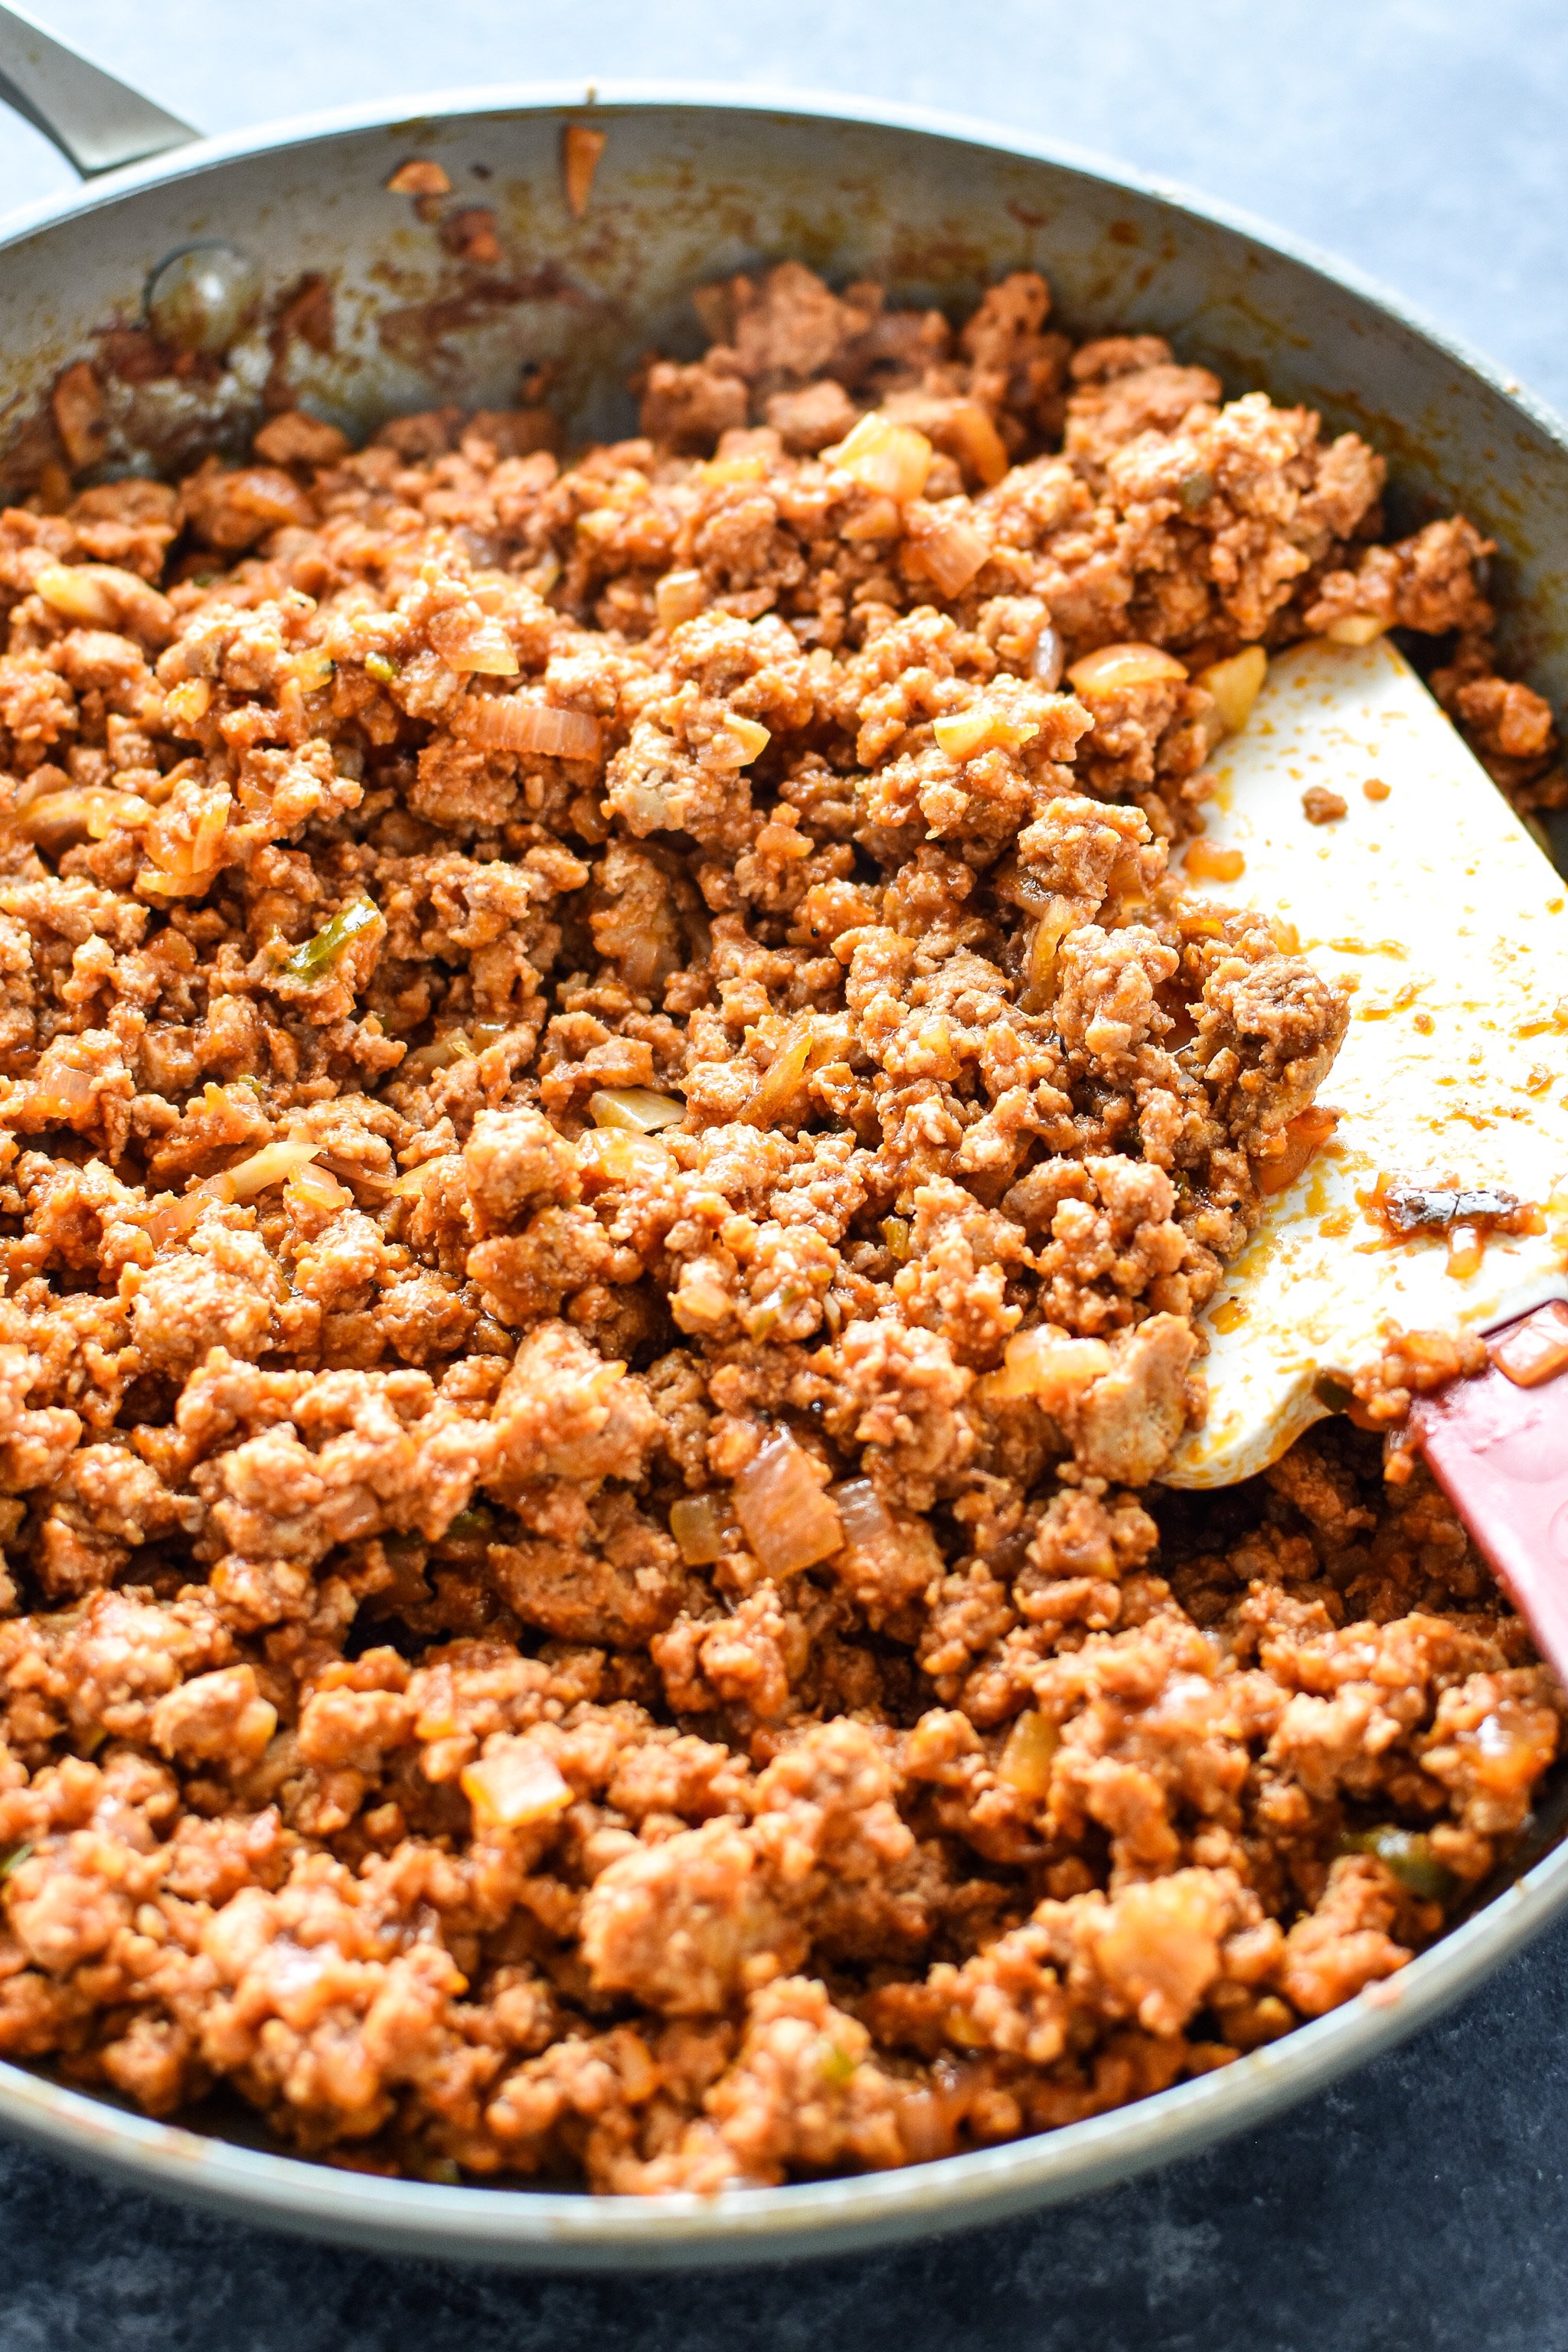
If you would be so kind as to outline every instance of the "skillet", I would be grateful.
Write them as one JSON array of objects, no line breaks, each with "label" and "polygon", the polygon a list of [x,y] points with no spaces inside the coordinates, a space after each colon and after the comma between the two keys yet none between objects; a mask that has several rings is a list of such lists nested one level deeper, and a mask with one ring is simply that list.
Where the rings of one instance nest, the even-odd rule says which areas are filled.
[{"label": "skillet", "polygon": [[[211,279],[253,318],[195,380],[111,385],[111,462],[183,467],[209,448],[238,452],[258,420],[268,371],[286,366],[292,396],[361,437],[393,414],[436,404],[510,405],[522,362],[553,362],[552,398],[572,441],[613,438],[633,427],[625,379],[648,348],[694,357],[700,340],[688,296],[704,279],[793,255],[837,281],[880,278],[897,300],[963,308],[1008,269],[1043,269],[1067,325],[1161,332],[1227,383],[1319,407],[1331,429],[1359,429],[1390,457],[1396,529],[1460,508],[1506,551],[1493,570],[1505,659],[1559,708],[1568,702],[1568,429],[1518,387],[1350,273],[1231,213],[1086,157],[931,114],[830,99],[647,85],[473,90],[206,141],[0,7],[0,92],[58,142],[89,181],[81,194],[16,216],[0,237],[0,488],[25,488],[49,391],[64,367],[105,352],[104,331],[142,323],[148,289],[171,260]],[[543,2269],[668,2269],[861,2251],[1036,2210],[1100,2189],[1264,2121],[1437,2017],[1568,1906],[1568,1776],[1558,1774],[1524,1845],[1449,1933],[1393,1979],[1217,2073],[1054,2133],[896,2172],[727,2195],[644,2200],[386,2180],[309,2164],[261,2145],[152,2121],[26,2069],[0,2063],[0,2126],[78,2164],[260,2224],[382,2249]],[[452,261],[385,182],[410,157],[434,159],[472,203],[494,209],[511,266],[477,271]],[[560,142],[574,122],[606,134],[590,205],[578,218],[564,200]]]}]

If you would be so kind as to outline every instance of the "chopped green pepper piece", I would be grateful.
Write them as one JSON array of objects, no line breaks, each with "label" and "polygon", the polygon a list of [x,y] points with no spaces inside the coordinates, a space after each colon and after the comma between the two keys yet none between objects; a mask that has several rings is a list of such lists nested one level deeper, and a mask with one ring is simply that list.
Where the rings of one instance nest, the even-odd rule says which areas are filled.
[{"label": "chopped green pepper piece", "polygon": [[1422,1900],[1446,1902],[1457,1892],[1458,1883],[1454,1874],[1433,1853],[1427,1835],[1389,1823],[1347,1836],[1341,1841],[1342,1852],[1374,1853],[1401,1885]]},{"label": "chopped green pepper piece", "polygon": [[379,919],[379,909],[367,898],[351,900],[319,932],[291,953],[282,968],[290,977],[316,978],[331,968],[352,940],[373,926]]},{"label": "chopped green pepper piece", "polygon": [[843,2087],[850,2081],[858,2071],[858,2062],[836,2043],[829,2042],[823,2059],[821,2070],[824,2081],[836,2087]]},{"label": "chopped green pepper piece", "polygon": [[11,1851],[0,1864],[0,1880],[7,1879],[34,1851],[32,1843],[23,1843]]},{"label": "chopped green pepper piece", "polygon": [[399,673],[398,666],[392,658],[382,653],[374,653],[366,656],[363,666],[368,675],[383,685],[387,685],[394,681]]},{"label": "chopped green pepper piece", "polygon": [[494,1526],[494,1515],[483,1505],[469,1507],[457,1514],[448,1525],[447,1535],[461,1539],[473,1538],[486,1533]]},{"label": "chopped green pepper piece", "polygon": [[754,1308],[747,1318],[747,1329],[752,1339],[760,1341],[770,1336],[784,1314],[800,1303],[806,1295],[805,1285],[786,1279]]}]

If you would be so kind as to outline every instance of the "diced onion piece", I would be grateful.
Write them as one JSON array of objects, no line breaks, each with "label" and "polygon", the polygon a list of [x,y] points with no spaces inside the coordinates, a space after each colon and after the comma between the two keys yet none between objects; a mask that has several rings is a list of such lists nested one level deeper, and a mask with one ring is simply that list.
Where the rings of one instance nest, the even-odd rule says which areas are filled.
[{"label": "diced onion piece", "polygon": [[897,1529],[891,1516],[869,1479],[860,1478],[845,1481],[830,1489],[831,1497],[841,1519],[845,1542],[856,1546],[868,1546],[896,1538]]},{"label": "diced onion piece", "polygon": [[667,573],[657,583],[654,593],[657,617],[660,626],[670,632],[704,610],[707,600],[707,587],[700,571],[682,570]]},{"label": "diced onion piece", "polygon": [[1104,646],[1079,659],[1066,673],[1076,694],[1089,698],[1145,685],[1184,681],[1188,674],[1184,664],[1162,649],[1148,644],[1129,642]]},{"label": "diced onion piece", "polygon": [[786,1278],[742,1318],[750,1337],[757,1340],[766,1339],[774,1331],[782,1316],[802,1303],[809,1295],[806,1286]]},{"label": "diced onion piece", "polygon": [[293,675],[302,693],[319,692],[331,684],[336,667],[332,657],[321,647],[307,647],[294,657]]},{"label": "diced onion piece", "polygon": [[589,1097],[587,1108],[595,1127],[647,1134],[679,1121],[686,1114],[686,1104],[679,1098],[647,1088],[637,1087],[598,1090]]},{"label": "diced onion piece", "polygon": [[769,1576],[789,1576],[826,1559],[842,1548],[844,1533],[838,1510],[821,1486],[809,1457],[787,1431],[779,1430],[768,1439],[734,1484],[735,1508],[751,1549]]},{"label": "diced onion piece", "polygon": [[55,564],[45,566],[34,578],[34,592],[60,617],[89,627],[118,631],[128,623],[133,628],[163,637],[174,635],[174,612],[167,598],[136,573],[107,564]]},{"label": "diced onion piece", "polygon": [[128,830],[146,823],[152,816],[151,805],[139,796],[106,787],[73,787],[37,797],[16,813],[12,822],[16,830],[53,856],[84,838],[102,839],[117,826]]},{"label": "diced onion piece", "polygon": [[466,696],[455,704],[451,717],[453,730],[464,742],[487,751],[520,751],[528,748],[531,731],[531,707],[513,697],[499,696]]},{"label": "diced onion piece", "polygon": [[153,821],[157,800],[162,797],[155,789],[151,794],[143,794],[128,789],[106,790],[100,803],[89,814],[89,832],[94,839],[101,839],[115,829],[133,832],[143,828]]},{"label": "diced onion piece", "polygon": [[1184,871],[1195,878],[1226,882],[1239,878],[1245,870],[1246,863],[1244,853],[1237,848],[1224,846],[1200,835],[1189,844],[1184,857]]},{"label": "diced onion piece", "polygon": [[447,173],[438,163],[427,159],[411,159],[400,167],[385,184],[388,192],[415,196],[438,196],[450,193],[452,184]]},{"label": "diced onion piece", "polygon": [[874,1630],[879,1630],[922,1596],[944,1572],[945,1564],[926,1519],[886,1507],[870,1480],[858,1476],[828,1488],[828,1496],[840,1515],[845,1538],[843,1549],[832,1562],[832,1571],[854,1597]]},{"label": "diced onion piece", "polygon": [[709,757],[716,764],[738,769],[752,765],[772,740],[770,730],[759,723],[731,712],[726,715],[722,730],[709,745]]},{"label": "diced onion piece", "polygon": [[715,1563],[732,1544],[738,1531],[728,1501],[710,1492],[680,1498],[670,1507],[669,1530],[687,1565],[700,1566]]},{"label": "diced onion piece", "polygon": [[982,1381],[977,1391],[985,1402],[1005,1402],[1029,1396],[1049,1413],[1076,1401],[1089,1385],[1110,1370],[1111,1359],[1107,1344],[1100,1339],[1073,1338],[1047,1326],[1016,1334],[1007,1343],[1003,1368]]},{"label": "diced onion piece", "polygon": [[[149,864],[138,874],[136,886],[141,891],[167,897],[190,896],[205,890],[217,869],[231,807],[231,796],[226,787],[219,787],[204,797],[188,839],[181,839],[179,828],[188,817],[189,810],[163,813],[151,830],[148,842]],[[170,826],[169,815],[175,814],[177,821]]]},{"label": "diced onion piece", "polygon": [[68,1063],[46,1059],[40,1066],[32,1081],[31,1090],[35,1106],[47,1113],[57,1110],[64,1116],[92,1102],[94,1087],[91,1074]]},{"label": "diced onion piece", "polygon": [[164,695],[164,713],[167,723],[176,735],[190,736],[211,706],[214,688],[208,679],[198,677],[185,680],[169,688]]},{"label": "diced onion piece", "polygon": [[163,1201],[149,1216],[146,1228],[155,1245],[162,1247],[181,1237],[193,1229],[205,1207],[213,1202],[226,1202],[229,1199],[225,1174],[204,1180],[182,1196]]},{"label": "diced onion piece", "polygon": [[934,453],[931,442],[919,431],[873,413],[861,417],[843,442],[823,453],[826,464],[847,472],[868,490],[903,504],[922,493]]},{"label": "diced onion piece", "polygon": [[1331,1108],[1312,1105],[1286,1126],[1278,1153],[1260,1160],[1255,1173],[1259,1191],[1269,1197],[1284,1191],[1301,1173],[1318,1149],[1331,1139],[1338,1124],[1340,1113]]},{"label": "diced onion piece", "polygon": [[359,1164],[340,1155],[323,1151],[321,1165],[352,1188],[355,1198],[373,1207],[379,1207],[396,1195],[397,1181],[382,1171]]},{"label": "diced onion piece", "polygon": [[308,497],[287,471],[278,466],[251,466],[226,476],[224,486],[226,500],[241,514],[254,518],[269,530],[289,526],[308,528],[318,520]]},{"label": "diced onion piece", "polygon": [[1330,625],[1325,634],[1330,641],[1352,646],[1360,646],[1370,643],[1385,633],[1387,622],[1369,614],[1357,614],[1344,616]]},{"label": "diced onion piece", "polygon": [[1055,998],[1057,983],[1057,957],[1062,940],[1073,927],[1079,909],[1073,898],[1062,894],[1052,894],[1036,924],[1030,942],[1021,1003],[1025,1011],[1036,1013],[1048,1010]]},{"label": "diced onion piece", "polygon": [[148,1218],[146,1230],[156,1247],[163,1247],[180,1237],[194,1226],[209,1195],[192,1192],[178,1200],[172,1200],[154,1210]]},{"label": "diced onion piece", "polygon": [[987,488],[994,487],[1009,470],[1011,462],[1005,444],[989,413],[976,402],[963,401],[954,404],[947,422],[947,436],[955,446],[960,463]]},{"label": "diced onion piece", "polygon": [[50,609],[67,619],[89,626],[110,628],[119,616],[119,600],[111,596],[98,567],[89,565],[70,566],[57,563],[43,568],[34,578],[34,591]]},{"label": "diced onion piece", "polygon": [[1039,1802],[1048,1796],[1053,1757],[1060,1742],[1059,1728],[1039,1711],[1029,1710],[1018,1717],[1010,1733],[996,1767],[997,1778],[1030,1802]]},{"label": "diced onion piece", "polygon": [[542,710],[554,709],[514,696],[468,696],[455,705],[452,716],[452,728],[463,741],[484,750],[523,753],[542,750],[554,730],[547,724],[542,731],[539,724]]},{"label": "diced onion piece", "polygon": [[1261,646],[1253,645],[1228,658],[1211,665],[1198,674],[1196,682],[1213,696],[1222,727],[1227,737],[1243,730],[1268,673],[1268,656]]},{"label": "diced onion piece", "polygon": [[1543,1707],[1524,1707],[1505,1699],[1496,1710],[1486,1715],[1473,1731],[1460,1732],[1458,1742],[1474,1781],[1489,1793],[1505,1801],[1521,1801],[1558,1745],[1554,1717]]},{"label": "diced onion piece", "polygon": [[500,619],[471,598],[436,613],[427,625],[428,653],[416,657],[414,668],[434,658],[454,674],[515,677],[521,667],[511,641]]},{"label": "diced onion piece", "polygon": [[907,1219],[893,1214],[881,1220],[880,1227],[885,1245],[896,1262],[902,1264],[909,1259],[910,1244],[910,1227]]},{"label": "diced onion piece", "polygon": [[192,1230],[208,1202],[230,1203],[250,1200],[268,1187],[295,1179],[315,1158],[322,1148],[296,1139],[268,1144],[234,1167],[205,1178],[182,1196],[162,1202],[148,1219],[147,1230],[156,1244],[162,1246]]},{"label": "diced onion piece", "polygon": [[1065,659],[1065,648],[1059,633],[1048,624],[1041,629],[1036,646],[1031,667],[1034,678],[1049,691],[1055,691],[1061,682]]},{"label": "diced onion piece", "polygon": [[484,676],[510,677],[518,675],[520,666],[516,653],[505,631],[498,621],[487,620],[484,625],[474,629],[464,645],[454,655],[447,656],[452,668],[460,672]]},{"label": "diced onion piece", "polygon": [[878,496],[858,512],[849,516],[841,526],[840,537],[851,542],[889,541],[897,536],[901,527],[900,507],[889,497]]},{"label": "diced onion piece", "polygon": [[584,124],[568,123],[563,131],[562,156],[563,187],[568,207],[574,218],[582,218],[586,211],[596,171],[606,144],[606,132]]},{"label": "diced onion piece", "polygon": [[933,734],[940,748],[952,758],[962,761],[991,749],[1016,750],[1038,734],[1038,722],[1016,719],[998,706],[980,700],[964,711],[933,721]]},{"label": "diced onion piece", "polygon": [[761,455],[753,453],[717,458],[701,463],[696,469],[699,480],[717,486],[760,482],[767,478],[767,463]]},{"label": "diced onion piece", "polygon": [[1108,897],[1115,900],[1123,911],[1150,904],[1150,895],[1142,863],[1136,850],[1129,846],[1119,852],[1109,878]]},{"label": "diced onion piece", "polygon": [[[500,740],[506,749],[523,754],[578,761],[597,761],[601,755],[603,737],[599,719],[573,709],[518,698],[489,706],[491,709],[506,712],[506,733]],[[471,715],[465,714],[464,733],[473,725]]]},{"label": "diced onion piece", "polygon": [[327,1170],[312,1163],[305,1163],[292,1171],[286,1183],[286,1195],[291,1204],[324,1214],[334,1215],[353,1204],[354,1196],[350,1189],[343,1185]]},{"label": "diced onion piece", "polygon": [[191,843],[191,861],[193,872],[199,875],[216,866],[227,824],[231,803],[226,793],[222,800],[210,803],[202,811]]},{"label": "diced onion piece", "polygon": [[438,1166],[438,1159],[434,1158],[422,1162],[401,1176],[393,1182],[392,1191],[395,1195],[417,1200],[421,1194],[426,1182]]},{"label": "diced onion piece", "polygon": [[272,1185],[282,1183],[312,1162],[323,1148],[319,1144],[295,1139],[272,1142],[222,1173],[230,1201],[247,1202]]},{"label": "diced onion piece", "polygon": [[931,524],[911,531],[910,540],[925,569],[942,594],[951,599],[959,596],[984,567],[993,552],[989,539],[973,522],[962,516],[941,516]]},{"label": "diced onion piece", "polygon": [[491,1738],[482,1758],[463,1769],[459,1780],[473,1810],[476,1826],[516,1829],[547,1819],[572,1803],[572,1791],[551,1756],[528,1738],[502,1734]]},{"label": "diced onion piece", "polygon": [[575,1148],[583,1181],[588,1187],[633,1182],[641,1178],[656,1179],[671,1166],[668,1147],[658,1135],[626,1129],[591,1129],[579,1138]]},{"label": "diced onion piece", "polygon": [[807,1071],[815,1041],[815,1028],[809,1016],[805,1016],[793,1025],[748,1101],[738,1114],[739,1121],[759,1127],[770,1126],[783,1112],[794,1097]]},{"label": "diced onion piece", "polygon": [[398,1067],[398,1076],[423,1076],[449,1066],[460,1060],[474,1057],[474,1048],[465,1031],[459,1026],[411,1051]]}]

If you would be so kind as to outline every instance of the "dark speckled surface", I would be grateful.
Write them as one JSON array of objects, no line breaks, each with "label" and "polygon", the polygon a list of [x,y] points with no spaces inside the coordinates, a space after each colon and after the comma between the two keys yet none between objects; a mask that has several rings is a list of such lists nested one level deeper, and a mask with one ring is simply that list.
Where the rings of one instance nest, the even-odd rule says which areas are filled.
[{"label": "dark speckled surface", "polygon": [[[1456,2014],[1400,2052],[1259,2134],[1103,2198],[996,2231],[864,2260],[782,2272],[595,2283],[440,2269],[285,2242],[76,2179],[31,2153],[0,2145],[0,2352],[925,2352],[969,2346],[1044,2352],[1568,2352],[1568,1927],[1558,1927]],[[991,116],[1109,153],[1247,206],[1352,258],[1568,407],[1568,331],[1559,289],[1568,237],[1568,9],[1531,0],[984,0],[963,9],[917,0],[578,0],[559,14],[510,0],[270,0],[264,13],[225,0],[31,0],[37,13],[181,114],[215,130],[310,108],[485,79],[636,75],[837,88]],[[0,205],[20,204],[68,184],[67,170],[35,134],[0,117]]]}]

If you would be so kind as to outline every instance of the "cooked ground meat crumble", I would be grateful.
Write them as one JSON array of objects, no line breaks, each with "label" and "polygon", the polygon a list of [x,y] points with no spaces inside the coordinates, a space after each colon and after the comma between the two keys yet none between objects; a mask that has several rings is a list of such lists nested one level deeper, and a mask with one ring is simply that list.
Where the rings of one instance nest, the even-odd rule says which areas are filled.
[{"label": "cooked ground meat crumble", "polygon": [[405,417],[361,451],[314,418],[275,415],[246,466],[102,485],[0,517],[4,593],[0,1369],[2,2048],[170,2115],[230,2085],[292,2147],[388,2172],[704,2190],[921,2159],[1068,2122],[1227,2062],[1398,1969],[1515,1835],[1556,1747],[1561,1696],[1435,1486],[1376,1433],[1459,1358],[1398,1340],[1337,1419],[1235,1495],[1193,1498],[1151,1486],[1204,1400],[1194,1318],[1302,1148],[1346,1009],[1267,915],[1216,911],[1167,870],[1209,790],[1205,761],[1281,644],[1395,625],[1436,639],[1436,688],[1525,806],[1562,796],[1546,706],[1493,669],[1479,533],[1458,518],[1383,542],[1378,457],[1136,336],[1071,345],[1034,275],[995,286],[962,331],[788,265],[700,297],[713,349],[643,372],[643,436],[559,465],[535,412]]}]

